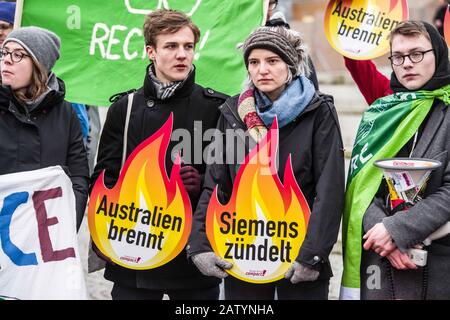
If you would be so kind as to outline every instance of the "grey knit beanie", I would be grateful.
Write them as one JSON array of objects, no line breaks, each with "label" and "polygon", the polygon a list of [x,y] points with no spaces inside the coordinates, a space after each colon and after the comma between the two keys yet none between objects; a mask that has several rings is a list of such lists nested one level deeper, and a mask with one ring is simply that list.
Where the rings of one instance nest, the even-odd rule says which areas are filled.
[{"label": "grey knit beanie", "polygon": [[56,61],[60,55],[60,38],[54,33],[46,29],[32,26],[33,27],[24,27],[16,29],[10,32],[3,44],[4,45],[9,42],[12,41],[16,42],[23,46],[26,51],[37,61],[45,67],[49,74],[52,69]]},{"label": "grey knit beanie", "polygon": [[242,47],[244,55],[245,66],[248,68],[248,59],[250,54],[253,49],[265,49],[276,53],[288,66],[294,76],[300,74],[309,74],[309,69],[307,59],[306,47],[303,40],[298,32],[277,26],[275,27],[260,27],[253,32],[245,41]]}]

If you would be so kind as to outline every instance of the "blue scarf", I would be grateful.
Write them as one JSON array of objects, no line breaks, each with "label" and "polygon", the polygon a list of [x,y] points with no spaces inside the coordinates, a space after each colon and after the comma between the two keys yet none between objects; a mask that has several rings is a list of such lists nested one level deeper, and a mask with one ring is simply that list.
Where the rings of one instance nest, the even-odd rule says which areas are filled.
[{"label": "blue scarf", "polygon": [[255,90],[256,109],[257,113],[264,123],[266,127],[270,127],[276,115],[280,129],[291,122],[300,115],[309,104],[314,96],[315,90],[313,83],[309,79],[302,75],[301,77],[295,78],[275,101],[273,102],[263,93],[258,90]]}]

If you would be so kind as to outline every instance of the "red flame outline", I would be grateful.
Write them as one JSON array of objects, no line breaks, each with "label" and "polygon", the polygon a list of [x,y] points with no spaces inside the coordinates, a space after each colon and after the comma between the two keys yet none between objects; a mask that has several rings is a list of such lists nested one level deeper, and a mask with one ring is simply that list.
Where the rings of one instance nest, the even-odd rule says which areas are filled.
[{"label": "red flame outline", "polygon": [[[118,199],[122,188],[122,184],[130,166],[133,161],[141,151],[161,137],[162,137],[161,145],[159,149],[158,162],[161,169],[161,176],[166,187],[167,199],[167,206],[170,206],[176,195],[176,187],[179,186],[180,194],[186,210],[185,215],[185,229],[183,237],[179,240],[186,242],[191,230],[192,224],[192,208],[190,200],[179,173],[181,168],[181,160],[180,153],[176,155],[170,176],[168,179],[165,159],[173,127],[173,112],[171,112],[169,117],[162,127],[136,147],[129,156],[125,162],[115,186],[110,189],[105,185],[104,180],[105,170],[102,171],[95,183],[91,193],[89,203],[97,203],[99,198],[106,194],[114,199]],[[98,248],[104,253],[100,242],[95,231],[91,231],[95,226],[95,210],[88,210],[88,223],[92,239]],[[146,179],[149,173],[145,171]]]},{"label": "red flame outline", "polygon": [[[279,142],[278,123],[276,116],[271,127],[264,138],[247,154],[243,163],[239,168],[235,180],[230,198],[227,204],[222,204],[218,198],[218,185],[215,187],[208,206],[206,220],[206,227],[208,239],[215,250],[217,247],[214,236],[209,235],[214,233],[213,228],[215,216],[215,212],[219,212],[224,209],[231,206],[235,208],[236,204],[237,192],[239,189],[241,179],[246,168],[252,158],[257,156],[258,152],[268,144],[274,144],[268,146],[270,163],[269,168],[279,193],[283,199],[284,209],[284,213],[287,214],[286,208],[290,207],[292,200],[292,194],[295,194],[299,202],[303,212],[298,212],[299,216],[303,213],[303,218],[305,221],[306,230],[308,225],[311,211],[307,202],[295,178],[292,167],[291,154],[289,154],[286,164],[284,175],[284,186],[279,177],[276,167],[276,157],[278,150]],[[215,206],[217,209],[213,210]]]}]

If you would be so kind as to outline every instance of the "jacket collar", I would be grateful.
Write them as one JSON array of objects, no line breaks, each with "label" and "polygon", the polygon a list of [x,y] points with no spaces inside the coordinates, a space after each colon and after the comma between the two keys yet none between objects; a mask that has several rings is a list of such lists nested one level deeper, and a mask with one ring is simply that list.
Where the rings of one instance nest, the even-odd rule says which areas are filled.
[{"label": "jacket collar", "polygon": [[434,138],[437,132],[440,128],[445,116],[445,111],[446,105],[440,100],[438,105],[434,105],[431,110],[431,114],[429,119],[425,126],[425,127],[420,139],[418,141],[417,145],[413,151],[412,156],[415,157],[420,157],[418,158],[424,157]]},{"label": "jacket collar", "polygon": [[[173,97],[166,100],[176,98],[186,97],[192,94],[193,89],[195,82],[195,68],[193,65],[194,69],[190,73],[188,77],[184,82],[182,86],[178,87]],[[146,74],[144,80],[144,93],[147,98],[157,99],[157,90],[149,74],[149,69],[153,64],[149,64],[146,69]]]},{"label": "jacket collar", "polygon": [[[61,79],[57,78],[58,88],[57,90],[52,90],[46,94],[45,98],[43,99],[37,107],[33,109],[33,112],[46,108],[48,109],[60,104],[64,100],[65,94],[65,84]],[[8,86],[0,86],[0,108],[6,110],[15,110],[21,113],[25,114],[28,112],[26,107],[21,105],[17,100],[13,94],[12,89]]]}]

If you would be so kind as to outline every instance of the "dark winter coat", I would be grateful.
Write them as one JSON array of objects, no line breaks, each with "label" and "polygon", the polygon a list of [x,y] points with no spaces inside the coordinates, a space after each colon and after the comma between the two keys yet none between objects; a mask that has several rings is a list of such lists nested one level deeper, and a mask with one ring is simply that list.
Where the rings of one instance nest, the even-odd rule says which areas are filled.
[{"label": "dark winter coat", "polygon": [[[144,86],[135,92],[129,124],[127,148],[127,157],[142,142],[163,126],[173,111],[173,130],[181,128],[190,131],[192,150],[194,150],[194,137],[202,134],[197,130],[194,134],[194,125],[196,121],[201,122],[203,132],[208,129],[215,128],[219,115],[218,106],[224,102],[227,96],[210,89],[206,89],[195,83],[195,70],[188,77],[182,86],[178,88],[173,97],[160,101],[156,96],[156,89],[147,72],[144,81]],[[142,271],[128,269],[115,265],[107,264],[105,274],[106,279],[134,288],[142,288],[158,290],[207,288],[218,284],[220,280],[210,277],[203,276],[192,263],[187,260],[186,254],[183,250],[178,256],[168,263],[158,268]],[[109,108],[106,121],[102,133],[98,153],[98,161],[91,179],[93,185],[103,169],[106,169],[105,184],[111,188],[117,180],[121,165],[124,127],[128,100],[128,96],[124,96]],[[175,141],[170,141],[166,155],[166,170],[170,174],[173,164],[171,158],[172,150],[179,142]],[[210,142],[205,140],[202,144],[200,163],[190,164],[203,175],[206,167],[203,161],[203,150]],[[184,152],[183,157],[186,163],[193,162],[194,155],[189,159],[188,155]],[[190,199],[194,210],[198,199]]]},{"label": "dark winter coat", "polygon": [[59,90],[51,90],[40,103],[29,112],[27,108],[17,101],[9,87],[0,86],[0,154],[0,174],[7,174],[17,172],[33,170],[57,165],[62,166],[72,181],[76,201],[77,223],[77,230],[80,226],[84,213],[88,195],[89,171],[86,153],[83,143],[81,130],[79,121],[70,104],[64,101],[65,91],[64,83],[58,79]]},{"label": "dark winter coat", "polygon": [[[332,97],[316,93],[314,98],[302,113],[289,124],[279,130],[279,166],[278,175],[283,178],[287,158],[291,154],[294,175],[306,199],[311,210],[311,215],[305,239],[297,257],[298,261],[320,271],[320,278],[327,279],[332,276],[332,272],[328,257],[337,238],[344,200],[344,151],[336,112],[332,101]],[[189,255],[211,250],[205,231],[205,217],[209,200],[214,189],[218,185],[218,193],[220,202],[224,204],[229,201],[237,171],[236,162],[227,160],[225,164],[212,164],[208,166],[205,178],[204,188],[195,213],[193,227],[189,244]],[[221,114],[218,124],[218,129],[224,134],[226,130],[239,129],[246,131],[246,127],[240,118],[237,111],[237,104],[238,96],[227,100],[220,108]],[[226,134],[223,139],[224,150],[226,150]]]}]

